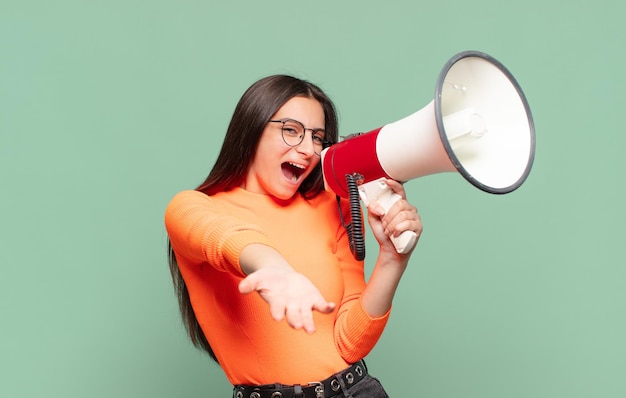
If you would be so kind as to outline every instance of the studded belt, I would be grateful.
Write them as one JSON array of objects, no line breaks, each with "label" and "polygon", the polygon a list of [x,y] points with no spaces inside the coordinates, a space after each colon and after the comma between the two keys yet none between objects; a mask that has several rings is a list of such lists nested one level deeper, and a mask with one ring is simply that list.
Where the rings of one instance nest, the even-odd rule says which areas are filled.
[{"label": "studded belt", "polygon": [[317,382],[311,382],[306,385],[291,385],[273,384],[256,386],[242,385],[235,386],[233,392],[233,398],[326,398],[333,397],[339,394],[343,383],[347,388],[361,381],[367,374],[367,369],[363,359],[342,371],[335,374],[323,381]]}]

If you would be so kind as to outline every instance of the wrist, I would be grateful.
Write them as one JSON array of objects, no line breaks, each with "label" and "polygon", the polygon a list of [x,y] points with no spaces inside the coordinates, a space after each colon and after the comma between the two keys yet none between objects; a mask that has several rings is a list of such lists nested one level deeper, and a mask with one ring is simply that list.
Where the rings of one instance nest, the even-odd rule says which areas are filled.
[{"label": "wrist", "polygon": [[239,260],[240,268],[245,275],[248,275],[263,268],[292,269],[290,266],[278,251],[271,247],[263,244],[250,244],[243,248],[240,254]]}]

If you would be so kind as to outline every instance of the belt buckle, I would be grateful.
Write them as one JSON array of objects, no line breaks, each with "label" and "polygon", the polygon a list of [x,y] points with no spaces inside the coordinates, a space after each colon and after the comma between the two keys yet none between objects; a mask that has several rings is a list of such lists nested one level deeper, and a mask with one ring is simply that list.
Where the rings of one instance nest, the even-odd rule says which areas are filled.
[{"label": "belt buckle", "polygon": [[324,388],[322,383],[318,381],[319,382],[310,382],[307,384],[311,385],[315,385],[315,389],[314,389],[316,396],[316,398],[324,398]]}]

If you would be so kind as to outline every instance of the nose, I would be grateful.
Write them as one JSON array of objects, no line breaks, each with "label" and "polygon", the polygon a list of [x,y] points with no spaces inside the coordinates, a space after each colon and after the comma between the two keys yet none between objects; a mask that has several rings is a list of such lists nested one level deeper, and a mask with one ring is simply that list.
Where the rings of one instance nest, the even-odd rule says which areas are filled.
[{"label": "nose", "polygon": [[312,136],[307,135],[305,130],[305,135],[301,143],[295,147],[297,151],[306,155],[309,157],[314,155],[314,146]]}]

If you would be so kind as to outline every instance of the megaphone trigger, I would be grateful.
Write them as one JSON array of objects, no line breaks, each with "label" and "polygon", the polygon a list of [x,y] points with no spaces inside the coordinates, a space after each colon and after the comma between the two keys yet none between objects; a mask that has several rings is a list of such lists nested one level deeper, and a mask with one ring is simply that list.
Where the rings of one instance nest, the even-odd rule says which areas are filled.
[{"label": "megaphone trigger", "polygon": [[[366,207],[371,203],[375,202],[383,208],[385,215],[389,210],[401,197],[401,196],[391,190],[391,189],[385,182],[385,177],[372,181],[359,185],[358,189],[360,198],[364,203]],[[417,234],[412,231],[405,231],[397,237],[392,236],[391,240],[395,247],[398,253],[405,254],[411,251],[417,242]]]}]

